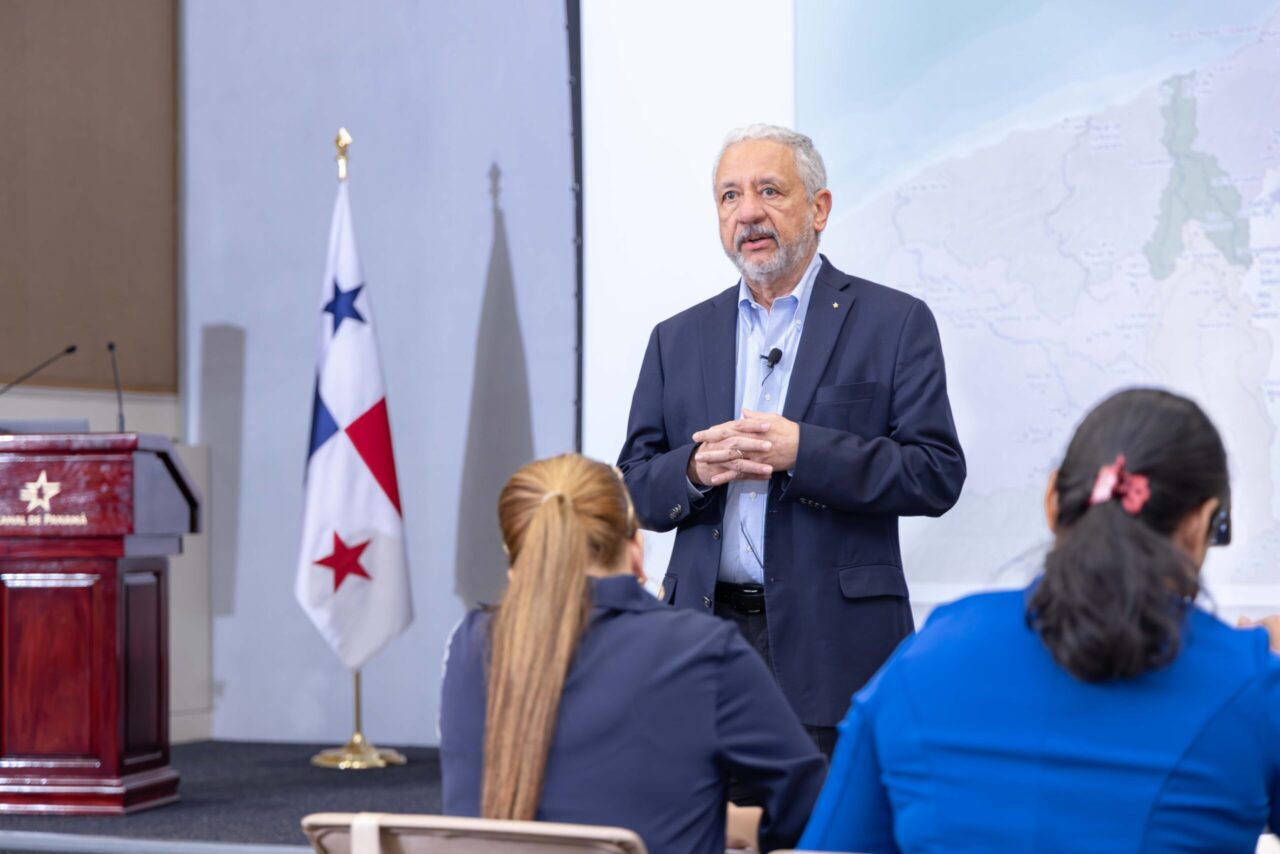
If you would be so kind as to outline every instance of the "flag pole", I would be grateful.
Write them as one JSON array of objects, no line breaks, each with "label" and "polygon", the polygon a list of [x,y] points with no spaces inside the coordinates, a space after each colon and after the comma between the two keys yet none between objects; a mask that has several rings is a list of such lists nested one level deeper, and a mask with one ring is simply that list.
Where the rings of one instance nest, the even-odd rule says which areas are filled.
[{"label": "flag pole", "polygon": [[[379,749],[365,739],[362,729],[361,672],[358,668],[354,672],[354,733],[344,747],[323,750],[312,757],[311,764],[318,767],[335,768],[342,770],[361,770],[406,764],[406,758],[395,749]],[[345,127],[340,127],[335,142],[337,148],[338,182],[344,182],[347,178],[347,150],[353,140]]]},{"label": "flag pole", "polygon": [[344,747],[323,750],[311,758],[311,763],[317,767],[334,768],[345,770],[361,770],[406,764],[405,756],[392,749],[380,749],[368,742],[362,732],[361,675],[361,671],[357,669],[354,673],[354,733]]}]

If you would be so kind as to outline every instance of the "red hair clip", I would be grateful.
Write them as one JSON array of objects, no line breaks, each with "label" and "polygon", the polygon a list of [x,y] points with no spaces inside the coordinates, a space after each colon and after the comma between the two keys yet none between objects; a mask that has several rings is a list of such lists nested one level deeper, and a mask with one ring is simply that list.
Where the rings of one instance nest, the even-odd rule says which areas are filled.
[{"label": "red hair clip", "polygon": [[1146,476],[1127,472],[1125,468],[1125,459],[1123,454],[1118,454],[1114,463],[1102,466],[1099,470],[1089,500],[1089,506],[1107,502],[1119,496],[1122,508],[1131,515],[1137,515],[1150,497],[1149,481]]}]

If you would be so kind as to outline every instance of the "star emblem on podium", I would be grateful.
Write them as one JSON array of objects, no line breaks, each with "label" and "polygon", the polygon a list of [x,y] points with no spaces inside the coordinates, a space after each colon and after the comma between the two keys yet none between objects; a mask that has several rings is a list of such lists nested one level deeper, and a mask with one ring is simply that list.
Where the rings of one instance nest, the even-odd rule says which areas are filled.
[{"label": "star emblem on podium", "polygon": [[58,494],[61,490],[60,482],[48,482],[46,470],[42,470],[36,480],[32,482],[26,482],[19,494],[20,500],[27,502],[27,512],[33,512],[39,510],[51,513],[50,500]]},{"label": "star emblem on podium", "polygon": [[333,537],[333,549],[330,555],[314,562],[332,569],[334,573],[334,593],[349,576],[358,576],[367,579],[372,579],[359,562],[360,556],[370,543],[370,539],[349,547],[335,531]]}]

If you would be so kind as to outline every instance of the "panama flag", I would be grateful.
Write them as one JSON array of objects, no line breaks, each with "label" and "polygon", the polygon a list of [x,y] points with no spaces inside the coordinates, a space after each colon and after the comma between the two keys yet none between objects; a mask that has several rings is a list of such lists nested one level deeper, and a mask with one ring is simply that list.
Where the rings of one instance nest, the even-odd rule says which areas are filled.
[{"label": "panama flag", "polygon": [[402,517],[381,366],[373,326],[373,315],[354,240],[346,180],[340,183],[331,226],[327,264],[321,299],[319,350],[305,488],[303,530],[295,589],[299,603],[347,667],[355,670],[412,621],[412,615]]}]

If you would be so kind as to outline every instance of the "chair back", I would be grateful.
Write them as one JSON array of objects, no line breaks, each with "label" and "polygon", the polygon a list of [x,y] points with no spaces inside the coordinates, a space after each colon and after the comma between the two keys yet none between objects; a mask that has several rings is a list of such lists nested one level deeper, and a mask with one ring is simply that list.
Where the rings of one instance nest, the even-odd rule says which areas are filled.
[{"label": "chair back", "polygon": [[481,854],[488,851],[497,854],[578,854],[647,854],[643,841],[635,832],[623,828],[542,822],[532,822],[406,814],[370,813],[316,813],[303,818],[302,827],[317,854]]}]

